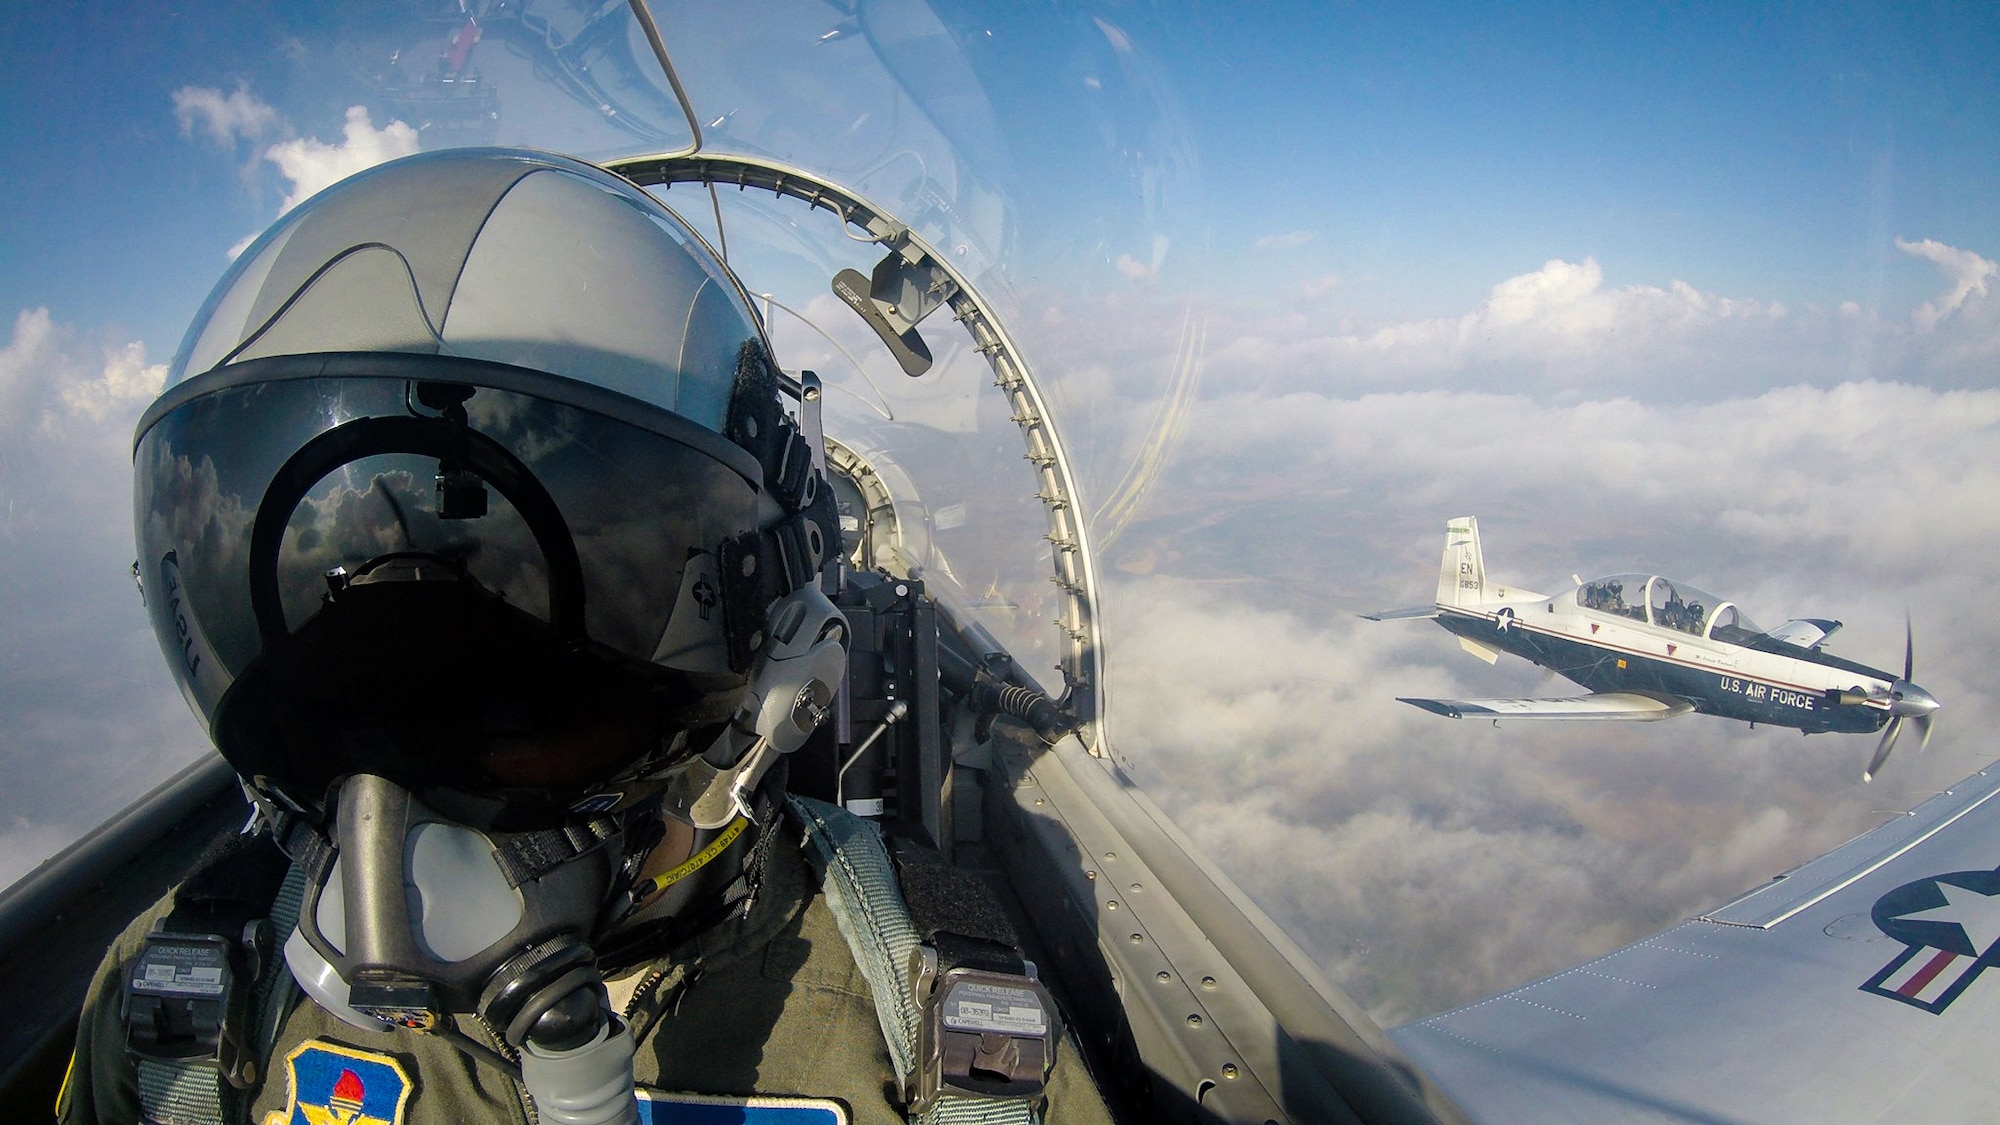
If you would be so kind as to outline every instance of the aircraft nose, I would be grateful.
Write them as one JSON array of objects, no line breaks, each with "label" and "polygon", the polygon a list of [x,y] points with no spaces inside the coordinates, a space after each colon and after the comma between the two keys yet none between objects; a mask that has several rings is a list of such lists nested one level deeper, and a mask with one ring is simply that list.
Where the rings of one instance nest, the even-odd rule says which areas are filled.
[{"label": "aircraft nose", "polygon": [[1892,715],[1903,717],[1927,717],[1940,709],[1941,705],[1933,696],[1922,688],[1908,681],[1898,681],[1892,689],[1890,710]]}]

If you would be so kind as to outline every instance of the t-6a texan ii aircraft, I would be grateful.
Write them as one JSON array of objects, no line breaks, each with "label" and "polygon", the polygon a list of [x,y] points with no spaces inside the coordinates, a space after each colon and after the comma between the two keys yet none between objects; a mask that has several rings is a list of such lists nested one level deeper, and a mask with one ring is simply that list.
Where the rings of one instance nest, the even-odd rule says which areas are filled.
[{"label": "t-6a texan ii aircraft", "polygon": [[1399,697],[1404,702],[1449,717],[1654,721],[1692,712],[1795,728],[1804,733],[1884,731],[1863,780],[1880,770],[1909,718],[1926,744],[1939,702],[1913,681],[1913,638],[1906,629],[1905,660],[1901,676],[1826,653],[1822,647],[1841,621],[1796,618],[1768,632],[1751,621],[1733,602],[1659,575],[1620,574],[1577,583],[1552,596],[1488,582],[1475,518],[1449,520],[1435,605],[1363,615],[1372,620],[1431,618],[1459,637],[1465,650],[1493,664],[1501,652],[1516,654],[1590,689],[1589,695],[1559,698],[1453,700]]}]

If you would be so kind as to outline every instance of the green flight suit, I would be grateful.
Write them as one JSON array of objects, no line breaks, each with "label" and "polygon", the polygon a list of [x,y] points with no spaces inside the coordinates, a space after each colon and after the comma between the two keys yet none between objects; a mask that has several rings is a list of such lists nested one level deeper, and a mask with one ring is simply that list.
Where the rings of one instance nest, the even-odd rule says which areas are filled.
[{"label": "green flight suit", "polygon": [[[762,886],[748,916],[733,916],[643,969],[633,1030],[639,1038],[634,1076],[642,1088],[715,1095],[765,1094],[826,1098],[843,1103],[855,1125],[886,1125],[907,1120],[896,1105],[893,1071],[870,991],[819,889],[796,828],[784,819],[771,849]],[[368,1082],[382,1098],[378,1076],[400,1071],[387,1085],[405,1084],[396,1117],[377,1116],[375,1103],[358,1120],[394,1120],[400,1125],[455,1125],[471,1121],[525,1123],[533,1120],[524,1090],[508,1073],[473,1060],[441,1038],[402,1031],[361,1031],[302,998],[286,1014],[252,1097],[251,1125],[285,1122],[294,1096],[294,1069],[332,1061],[352,1093]],[[109,950],[85,1001],[61,1121],[66,1125],[138,1121],[138,1094],[119,1012],[120,982],[155,920],[171,910],[171,895],[132,923]],[[1111,1119],[1072,1042],[1057,1051],[1045,1119],[1055,1125],[1098,1125]],[[494,1036],[473,1019],[460,1019],[460,1030],[492,1046]],[[325,1095],[324,1081],[317,1090],[298,1091],[303,1106]]]}]

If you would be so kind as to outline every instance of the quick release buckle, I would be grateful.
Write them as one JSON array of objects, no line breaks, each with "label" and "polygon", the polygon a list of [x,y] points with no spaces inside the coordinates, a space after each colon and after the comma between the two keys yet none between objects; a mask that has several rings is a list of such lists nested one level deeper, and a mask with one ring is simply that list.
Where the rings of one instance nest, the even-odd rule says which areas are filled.
[{"label": "quick release buckle", "polygon": [[124,981],[121,1011],[127,1031],[127,1051],[135,1057],[214,1066],[232,1087],[247,1088],[256,1079],[256,1060],[241,1039],[247,1016],[248,990],[244,983],[255,978],[256,968],[238,951],[255,948],[254,940],[240,946],[219,934],[152,931]]},{"label": "quick release buckle", "polygon": [[923,944],[913,956],[915,997],[922,1011],[912,1112],[923,1113],[944,1095],[992,1099],[1024,1100],[1042,1097],[1054,1058],[1057,1008],[1031,962],[1022,962],[1023,973],[1010,973],[965,966],[941,968],[936,948]]}]

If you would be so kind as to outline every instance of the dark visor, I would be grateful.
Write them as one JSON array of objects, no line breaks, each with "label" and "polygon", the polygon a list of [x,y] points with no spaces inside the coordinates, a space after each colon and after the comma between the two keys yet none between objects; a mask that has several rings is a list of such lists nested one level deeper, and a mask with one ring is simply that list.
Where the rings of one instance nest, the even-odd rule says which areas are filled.
[{"label": "dark visor", "polygon": [[[679,707],[738,682],[729,656],[716,561],[725,543],[757,527],[756,461],[724,438],[661,409],[567,379],[495,364],[427,355],[288,356],[225,367],[177,386],[145,419],[135,453],[142,578],[177,680],[241,773],[266,775],[309,801],[330,778],[357,768],[401,775],[407,785],[455,775],[471,786],[562,785],[561,770],[533,758],[546,730],[583,731],[645,711],[642,698]],[[607,768],[574,739],[549,751],[602,778]],[[489,771],[461,754],[514,754]]]}]

